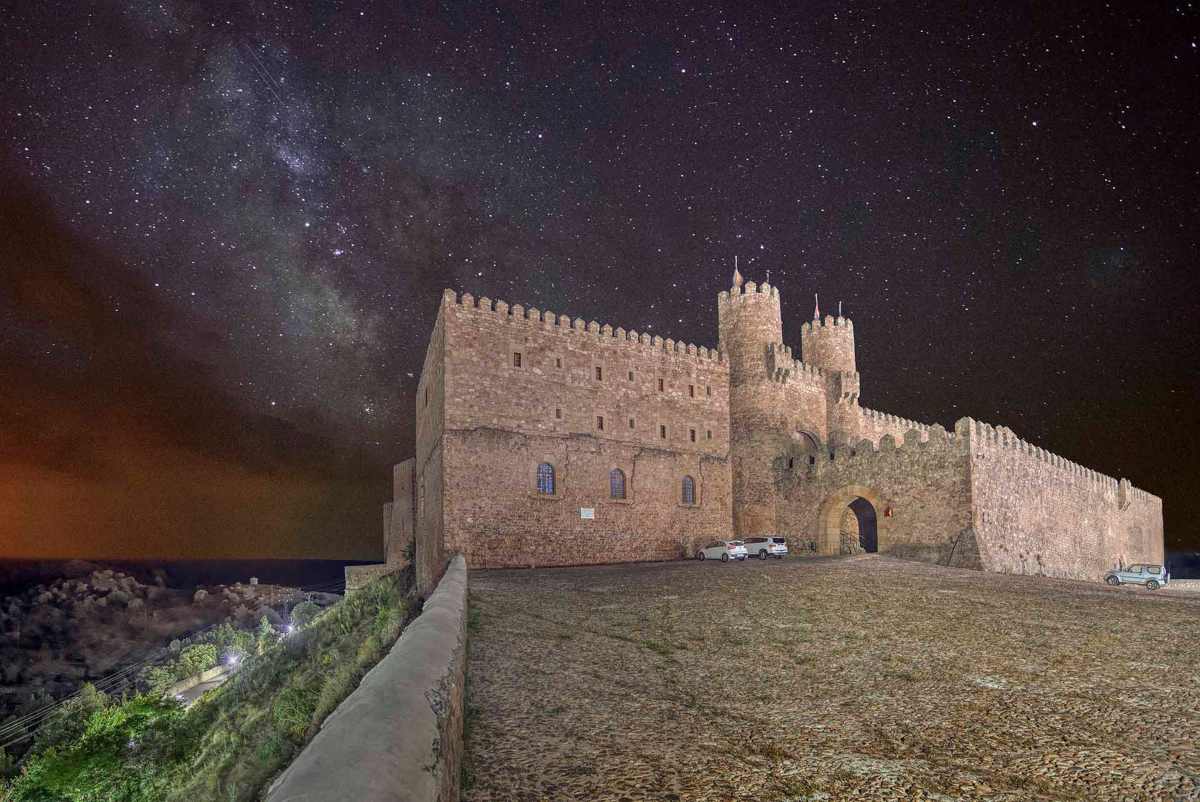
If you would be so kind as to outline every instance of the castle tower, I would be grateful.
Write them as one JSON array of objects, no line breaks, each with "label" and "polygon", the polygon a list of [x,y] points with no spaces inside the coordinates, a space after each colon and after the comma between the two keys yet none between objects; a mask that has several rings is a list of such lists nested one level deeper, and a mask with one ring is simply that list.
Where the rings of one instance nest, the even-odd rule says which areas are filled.
[{"label": "castle tower", "polygon": [[734,530],[739,537],[777,532],[772,461],[784,448],[788,439],[786,415],[787,406],[783,386],[773,379],[768,363],[769,346],[783,344],[779,290],[766,283],[744,282],[739,272],[735,271],[732,289],[718,294],[719,346],[728,361],[730,373],[730,411]]},{"label": "castle tower", "polygon": [[802,362],[818,367],[825,373],[828,438],[831,447],[856,442],[861,434],[861,413],[858,403],[860,388],[856,364],[853,322],[839,313],[836,317],[828,314],[821,318],[818,299],[815,304],[813,320],[802,325],[801,336]]}]

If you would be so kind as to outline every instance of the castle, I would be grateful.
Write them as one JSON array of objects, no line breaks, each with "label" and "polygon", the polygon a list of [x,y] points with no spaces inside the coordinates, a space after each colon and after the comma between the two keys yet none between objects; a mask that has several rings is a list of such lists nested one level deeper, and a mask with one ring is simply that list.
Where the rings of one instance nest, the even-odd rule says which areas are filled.
[{"label": "castle", "polygon": [[784,535],[793,551],[833,554],[874,551],[952,566],[1093,580],[1118,563],[1163,560],[1162,499],[1037,448],[1008,430],[963,417],[951,431],[862,407],[855,358],[855,329],[849,318],[818,314],[802,326],[799,358],[783,341],[779,290],[769,284],[746,281],[735,270],[733,286],[718,296],[719,344],[711,348],[448,290],[444,291],[416,394],[416,457],[395,467],[394,500],[384,511],[388,562],[415,538],[418,579],[436,572],[448,552],[462,552],[471,567],[535,566],[679,559],[714,539]]}]

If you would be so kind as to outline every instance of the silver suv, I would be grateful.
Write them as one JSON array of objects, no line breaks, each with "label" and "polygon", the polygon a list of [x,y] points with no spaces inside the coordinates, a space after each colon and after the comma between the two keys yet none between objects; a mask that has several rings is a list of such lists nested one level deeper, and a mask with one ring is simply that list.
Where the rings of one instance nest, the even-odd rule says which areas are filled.
[{"label": "silver suv", "polygon": [[1149,590],[1155,590],[1169,583],[1169,573],[1163,565],[1153,564],[1135,564],[1124,568],[1108,570],[1103,581],[1112,586],[1118,586],[1122,584],[1142,584]]},{"label": "silver suv", "polygon": [[744,539],[744,544],[749,557],[757,556],[764,561],[769,556],[781,559],[788,554],[786,539],[782,537],[752,537]]}]

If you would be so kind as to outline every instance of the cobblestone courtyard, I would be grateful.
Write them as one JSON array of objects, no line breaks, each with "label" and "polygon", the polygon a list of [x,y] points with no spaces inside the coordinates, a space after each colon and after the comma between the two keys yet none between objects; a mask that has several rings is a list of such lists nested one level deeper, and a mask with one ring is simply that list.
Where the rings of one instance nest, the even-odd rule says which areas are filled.
[{"label": "cobblestone courtyard", "polygon": [[605,567],[472,572],[466,800],[792,800],[847,799],[1130,800],[1200,799],[1200,597],[1069,581],[985,574],[873,556],[735,564],[684,562]]}]

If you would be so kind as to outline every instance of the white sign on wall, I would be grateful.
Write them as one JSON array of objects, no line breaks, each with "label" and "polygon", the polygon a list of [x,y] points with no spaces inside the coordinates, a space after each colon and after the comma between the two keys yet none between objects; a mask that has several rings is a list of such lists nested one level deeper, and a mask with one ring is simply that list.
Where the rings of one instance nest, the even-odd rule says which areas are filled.
[{"label": "white sign on wall", "polygon": [[595,511],[594,508],[580,508],[580,515],[581,519],[594,519],[595,515],[594,516]]}]

